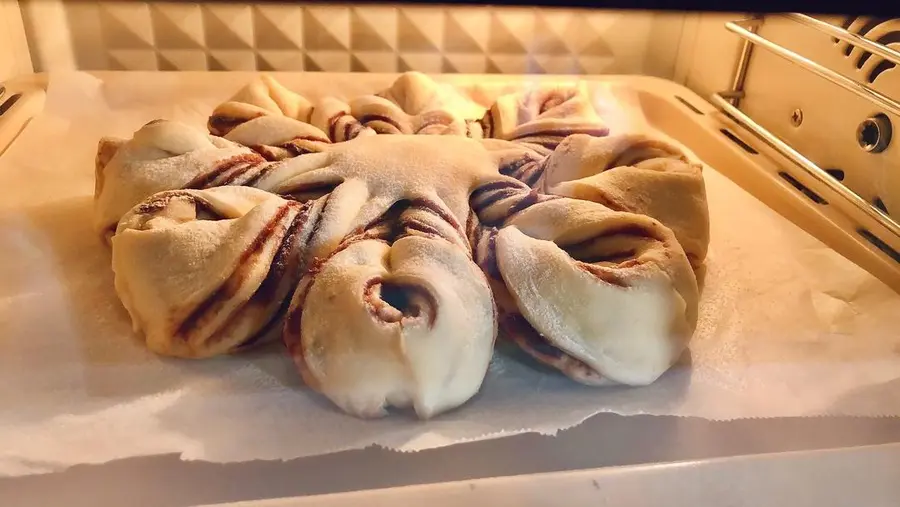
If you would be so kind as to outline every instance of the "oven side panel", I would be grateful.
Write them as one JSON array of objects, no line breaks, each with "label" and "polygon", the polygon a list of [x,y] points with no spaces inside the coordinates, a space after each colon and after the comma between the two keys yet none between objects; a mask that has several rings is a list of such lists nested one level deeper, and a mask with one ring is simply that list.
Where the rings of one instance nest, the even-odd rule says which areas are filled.
[{"label": "oven side panel", "polygon": [[0,82],[4,81],[18,75],[30,73],[33,71],[23,20],[18,2],[0,2]]}]

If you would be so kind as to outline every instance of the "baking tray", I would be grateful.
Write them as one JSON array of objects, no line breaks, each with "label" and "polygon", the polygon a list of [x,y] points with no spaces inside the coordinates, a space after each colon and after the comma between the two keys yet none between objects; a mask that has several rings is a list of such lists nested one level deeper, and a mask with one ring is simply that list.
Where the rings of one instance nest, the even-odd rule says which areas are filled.
[{"label": "baking tray", "polygon": [[[230,464],[183,462],[173,455],[122,460],[101,465],[77,466],[59,473],[0,480],[0,505],[56,505],[64,496],[68,505],[192,505],[289,497],[539,473],[580,470],[644,463],[661,463],[706,458],[878,444],[894,453],[892,442],[900,442],[900,419],[828,418],[747,420],[716,422],[690,418],[638,416],[625,417],[603,413],[555,437],[524,435],[408,454],[378,449],[345,452],[283,462],[254,462]],[[854,233],[853,224],[860,220],[833,195],[796,175],[792,182],[782,175],[791,170],[791,163],[755,141],[753,136],[694,93],[672,82],[649,77],[611,76],[591,79],[611,83],[627,83],[633,90],[649,123],[694,151],[699,157],[783,215],[897,290],[900,284],[895,262]],[[46,76],[32,75],[5,84],[9,92],[23,94],[0,121],[0,151],[12,141],[41,106]],[[236,88],[252,79],[252,73],[181,73],[180,78],[199,86],[212,81],[234,83]],[[272,74],[287,87],[305,78],[301,74]],[[470,83],[473,76],[435,76],[439,82]],[[511,76],[477,76],[482,84],[510,82]],[[822,206],[809,198],[808,190],[830,200],[831,206]],[[800,491],[820,485],[798,478],[795,486]],[[723,480],[746,484],[746,476],[725,474]],[[571,77],[542,76],[529,81],[571,80]],[[611,482],[629,473],[620,471],[607,476]],[[395,75],[383,75],[385,87],[391,83]],[[702,466],[719,467],[723,461],[710,461]],[[97,72],[101,80],[115,73]],[[664,470],[690,470],[683,466]]]},{"label": "baking tray", "polygon": [[868,507],[895,506],[900,496],[900,444],[889,445],[689,461],[669,464],[622,467],[488,479],[350,493],[221,504],[216,507],[341,507],[363,505],[370,507],[406,505],[432,505],[439,507],[477,505],[529,507],[560,505],[571,507],[606,505],[664,505],[672,507],[693,507],[701,505],[814,507],[864,505]]}]

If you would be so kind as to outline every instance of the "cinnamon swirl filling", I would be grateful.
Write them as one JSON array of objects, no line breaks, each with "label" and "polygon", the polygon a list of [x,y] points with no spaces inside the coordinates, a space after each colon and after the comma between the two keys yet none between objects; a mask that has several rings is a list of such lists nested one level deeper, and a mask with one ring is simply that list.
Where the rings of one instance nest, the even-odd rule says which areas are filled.
[{"label": "cinnamon swirl filling", "polygon": [[479,186],[472,193],[470,197],[470,205],[483,225],[491,227],[497,227],[502,225],[515,215],[538,203],[550,201],[558,198],[558,196],[544,194],[529,188],[525,183],[515,180],[510,179],[496,181]]},{"label": "cinnamon swirl filling", "polygon": [[227,115],[218,115],[214,114],[209,117],[207,126],[210,133],[217,136],[223,137],[236,127],[256,118],[258,118],[265,115],[265,113],[259,112],[242,117],[239,117]]},{"label": "cinnamon swirl filling", "polygon": [[185,189],[202,189],[221,186],[230,185],[239,179],[247,173],[258,169],[260,165],[267,161],[256,153],[246,153],[219,160],[206,172],[198,175],[184,186]]},{"label": "cinnamon swirl filling", "polygon": [[363,297],[373,316],[382,321],[389,324],[398,323],[406,319],[415,319],[424,318],[430,328],[432,327],[436,317],[438,304],[434,296],[422,286],[408,283],[391,282],[380,277],[376,277],[366,282],[363,292]]},{"label": "cinnamon swirl filling", "polygon": [[587,385],[608,385],[612,383],[587,364],[554,346],[544,337],[537,332],[521,314],[508,314],[500,319],[500,328],[504,331],[505,335],[530,356],[541,363],[552,367],[574,380]]}]

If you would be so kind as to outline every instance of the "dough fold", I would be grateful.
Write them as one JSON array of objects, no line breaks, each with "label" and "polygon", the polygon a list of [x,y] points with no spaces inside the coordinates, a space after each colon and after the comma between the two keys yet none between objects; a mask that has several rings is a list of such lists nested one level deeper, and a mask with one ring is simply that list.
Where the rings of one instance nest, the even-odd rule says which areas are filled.
[{"label": "dough fold", "polygon": [[131,317],[135,331],[143,334],[148,348],[159,354],[190,358],[202,358],[232,352],[264,339],[277,337],[279,317],[298,280],[299,255],[316,217],[311,216],[312,205],[287,201],[267,192],[245,187],[222,187],[208,190],[178,190],[159,193],[130,210],[122,219],[112,240],[112,263],[117,294]]},{"label": "dough fold", "polygon": [[484,275],[464,250],[439,231],[448,227],[429,210],[409,203],[402,203],[371,228],[348,238],[333,253],[309,269],[293,298],[284,333],[285,342],[306,383],[326,396],[346,412],[363,417],[385,416],[387,407],[412,407],[420,418],[428,418],[464,403],[479,390],[492,355],[497,326],[491,291]]}]

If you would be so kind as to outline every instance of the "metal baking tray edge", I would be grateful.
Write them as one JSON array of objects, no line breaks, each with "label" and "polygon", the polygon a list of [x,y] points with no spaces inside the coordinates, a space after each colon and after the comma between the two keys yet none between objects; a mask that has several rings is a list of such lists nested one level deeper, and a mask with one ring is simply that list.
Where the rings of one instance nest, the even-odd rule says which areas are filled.
[{"label": "metal baking tray edge", "polygon": [[370,507],[405,505],[430,505],[441,507],[477,505],[530,507],[554,505],[564,505],[570,507],[612,505],[665,505],[669,507],[727,506],[736,507],[764,505],[768,507],[841,506],[894,507],[900,499],[900,443],[874,446],[780,453],[689,461],[674,463],[606,468],[494,478],[334,494],[221,504],[216,507],[341,507],[363,505]]}]

